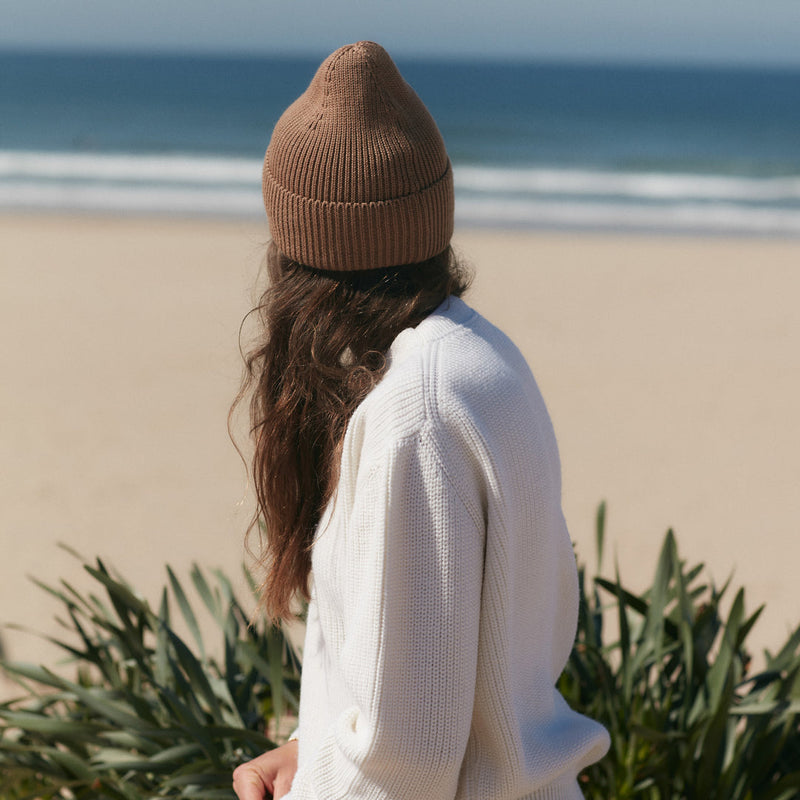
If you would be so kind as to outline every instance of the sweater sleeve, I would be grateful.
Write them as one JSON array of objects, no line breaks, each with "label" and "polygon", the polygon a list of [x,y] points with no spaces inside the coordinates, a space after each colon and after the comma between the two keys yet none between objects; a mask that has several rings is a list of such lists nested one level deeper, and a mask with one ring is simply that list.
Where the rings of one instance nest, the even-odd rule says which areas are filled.
[{"label": "sweater sleeve", "polygon": [[454,797],[470,730],[475,688],[485,528],[476,494],[470,495],[469,454],[444,459],[441,436],[424,427],[415,434],[381,447],[381,455],[359,474],[337,552],[341,621],[340,675],[353,702],[334,720],[312,760],[296,776],[290,800],[325,800],[365,798],[442,800]]}]

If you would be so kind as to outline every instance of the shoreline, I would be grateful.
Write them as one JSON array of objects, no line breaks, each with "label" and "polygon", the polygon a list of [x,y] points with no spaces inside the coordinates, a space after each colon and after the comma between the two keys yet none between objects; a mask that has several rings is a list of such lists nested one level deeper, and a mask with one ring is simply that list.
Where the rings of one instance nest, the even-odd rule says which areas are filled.
[{"label": "shoreline", "polygon": [[[476,268],[473,288],[465,298],[515,340],[533,369],[552,416],[562,455],[565,515],[581,561],[594,569],[594,514],[601,499],[608,503],[604,575],[611,575],[616,556],[623,581],[636,590],[649,585],[666,528],[674,527],[681,555],[690,563],[704,561],[718,586],[734,571],[733,586],[745,585],[748,611],[765,602],[766,610],[751,636],[755,644],[776,649],[798,622],[793,567],[800,554],[800,432],[795,411],[800,393],[800,323],[792,300],[800,293],[800,239],[778,237],[479,229],[457,228],[454,244]],[[58,633],[52,618],[58,606],[24,577],[27,573],[53,584],[63,578],[85,586],[78,564],[55,545],[63,540],[90,558],[101,554],[154,602],[169,562],[182,578],[193,561],[239,576],[249,512],[243,467],[226,434],[226,415],[241,375],[237,336],[241,319],[251,306],[268,230],[264,221],[76,214],[0,212],[4,389],[0,393],[3,427],[0,523],[8,552],[0,595],[0,623],[14,622]],[[37,661],[53,652],[13,632],[1,632],[9,658]]]},{"label": "shoreline", "polygon": [[[733,240],[800,243],[800,226],[779,230],[760,230],[754,227],[734,230],[723,228],[646,224],[621,225],[617,223],[573,223],[546,221],[530,222],[526,220],[505,221],[471,218],[460,218],[456,214],[456,234],[460,231],[493,234],[528,234],[540,236],[581,236],[647,238],[684,238],[692,240]],[[0,202],[0,218],[74,220],[106,220],[138,222],[236,225],[253,226],[263,225],[263,211],[260,207],[252,213],[231,212],[227,214],[220,212],[217,207],[212,211],[143,210],[111,208],[107,210],[77,207],[70,209],[41,207],[19,208],[5,207]]]}]

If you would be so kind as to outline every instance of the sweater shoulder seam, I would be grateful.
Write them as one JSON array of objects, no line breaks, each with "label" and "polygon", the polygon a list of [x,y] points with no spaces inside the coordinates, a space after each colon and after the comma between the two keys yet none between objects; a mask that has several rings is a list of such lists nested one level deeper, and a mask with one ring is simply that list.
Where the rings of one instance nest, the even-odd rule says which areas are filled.
[{"label": "sweater shoulder seam", "polygon": [[461,490],[450,474],[447,468],[444,457],[433,433],[433,422],[427,419],[425,424],[420,428],[419,435],[426,438],[429,443],[434,457],[448,485],[452,490],[469,516],[476,529],[480,531],[484,526],[484,522],[481,514],[475,509],[475,504],[470,502],[463,494]]}]

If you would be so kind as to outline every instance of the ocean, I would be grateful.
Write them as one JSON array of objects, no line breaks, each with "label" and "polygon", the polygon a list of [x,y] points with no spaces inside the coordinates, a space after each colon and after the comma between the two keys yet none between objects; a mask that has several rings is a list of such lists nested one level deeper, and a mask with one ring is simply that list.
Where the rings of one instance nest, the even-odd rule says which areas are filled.
[{"label": "ocean", "polygon": [[[501,226],[778,235],[800,235],[800,70],[433,61],[397,58],[398,66],[433,113],[445,139],[455,169],[457,224]],[[0,209],[49,210],[257,218],[263,215],[260,192],[261,161],[272,128],[283,109],[306,87],[324,53],[317,58],[14,53],[0,53]]]}]

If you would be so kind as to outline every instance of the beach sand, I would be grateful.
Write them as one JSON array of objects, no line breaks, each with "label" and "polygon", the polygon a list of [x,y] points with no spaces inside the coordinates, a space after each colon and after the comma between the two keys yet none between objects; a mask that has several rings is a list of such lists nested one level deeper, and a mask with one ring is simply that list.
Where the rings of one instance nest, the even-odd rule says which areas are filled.
[{"label": "beach sand", "polygon": [[[674,527],[682,555],[690,562],[704,561],[718,584],[734,572],[734,585],[745,585],[748,609],[768,605],[751,638],[756,645],[776,648],[800,618],[795,574],[800,558],[800,327],[800,241],[467,230],[457,232],[455,243],[475,266],[476,278],[469,300],[516,341],[532,366],[552,415],[561,448],[565,513],[580,559],[594,565],[594,515],[600,500],[608,502],[607,553],[602,573],[612,576],[616,557],[623,579],[636,590],[648,586],[665,530]],[[258,223],[14,215],[0,216],[0,333],[2,342],[0,527],[3,545],[0,588],[0,619],[54,634],[57,603],[26,577],[91,585],[75,559],[56,546],[63,541],[90,558],[100,554],[156,603],[167,562],[184,576],[193,562],[222,568],[238,580],[244,554],[242,536],[250,514],[243,466],[228,438],[225,419],[240,376],[237,336],[241,318],[251,306],[267,233]],[[34,661],[52,659],[53,648],[15,631],[1,633],[7,657]]]}]

